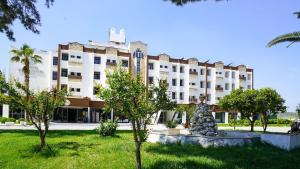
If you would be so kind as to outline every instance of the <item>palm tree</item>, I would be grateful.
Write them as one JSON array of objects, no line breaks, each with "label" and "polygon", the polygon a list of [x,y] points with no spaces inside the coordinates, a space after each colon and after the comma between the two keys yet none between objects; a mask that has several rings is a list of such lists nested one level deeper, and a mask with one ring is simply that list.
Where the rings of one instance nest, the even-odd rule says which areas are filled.
[{"label": "palm tree", "polygon": [[[290,43],[287,47],[291,46],[292,44],[296,42],[300,42],[300,31],[298,31],[296,32],[290,33],[279,36],[274,39],[267,44],[268,47],[271,47],[277,44],[285,42],[290,42]],[[298,19],[300,19],[300,12],[296,12],[293,14],[296,14]]]},{"label": "palm tree", "polygon": [[30,73],[30,62],[35,63],[42,63],[42,57],[34,54],[34,49],[30,48],[30,46],[26,44],[22,44],[24,45],[19,49],[15,49],[11,50],[11,52],[14,56],[11,59],[12,62],[19,62],[24,65],[23,66],[22,70],[24,74],[24,79],[26,91],[26,97],[28,101],[29,99],[29,91]]}]

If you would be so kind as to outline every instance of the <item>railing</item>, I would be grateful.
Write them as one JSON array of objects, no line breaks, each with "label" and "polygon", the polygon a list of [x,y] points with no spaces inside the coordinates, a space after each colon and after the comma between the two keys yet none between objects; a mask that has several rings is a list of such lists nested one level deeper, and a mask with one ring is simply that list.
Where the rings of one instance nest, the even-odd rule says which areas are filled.
[{"label": "railing", "polygon": [[72,75],[68,75],[69,80],[70,79],[81,80],[82,78],[82,76]]},{"label": "railing", "polygon": [[106,62],[106,65],[109,66],[116,66],[118,64],[115,62]]},{"label": "railing", "polygon": [[239,75],[239,79],[242,80],[246,80],[246,77],[244,76]]},{"label": "railing", "polygon": [[218,86],[214,89],[217,91],[223,91],[224,90],[223,87]]},{"label": "railing", "polygon": [[192,75],[198,75],[198,72],[196,71],[190,71],[189,74]]}]

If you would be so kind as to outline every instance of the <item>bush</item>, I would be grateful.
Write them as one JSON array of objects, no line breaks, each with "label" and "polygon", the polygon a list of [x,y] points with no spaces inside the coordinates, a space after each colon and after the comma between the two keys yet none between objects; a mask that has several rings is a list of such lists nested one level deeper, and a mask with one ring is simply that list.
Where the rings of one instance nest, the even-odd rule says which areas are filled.
[{"label": "bush", "polygon": [[4,117],[0,117],[0,123],[4,123],[8,121],[6,120],[9,118]]},{"label": "bush", "polygon": [[7,122],[16,122],[16,119],[14,118],[9,118],[8,117]]},{"label": "bush", "polygon": [[113,122],[112,120],[108,120],[107,122],[101,122],[99,127],[95,130],[102,136],[112,136],[116,134],[116,130],[118,126],[117,122]]},{"label": "bush", "polygon": [[177,127],[177,123],[174,121],[168,121],[166,126],[169,128],[176,128]]},{"label": "bush", "polygon": [[18,119],[19,123],[21,121],[27,121],[23,118]]}]

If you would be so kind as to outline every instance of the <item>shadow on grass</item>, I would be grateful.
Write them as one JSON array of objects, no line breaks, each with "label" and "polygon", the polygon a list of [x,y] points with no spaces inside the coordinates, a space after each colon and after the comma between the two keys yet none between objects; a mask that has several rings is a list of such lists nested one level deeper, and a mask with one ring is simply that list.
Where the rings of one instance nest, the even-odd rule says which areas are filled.
[{"label": "shadow on grass", "polygon": [[[246,146],[232,147],[212,147],[204,148],[200,146],[196,145],[185,145],[175,144],[167,145],[155,144],[149,146],[144,150],[150,153],[165,155],[173,160],[171,161],[165,160],[161,161],[159,160],[149,167],[150,169],[155,168],[209,168],[249,168],[280,169],[284,168],[295,169],[300,169],[300,149],[297,149],[290,152],[279,149],[272,146],[261,143],[255,143],[255,144]],[[220,163],[215,165],[207,165],[207,160],[217,161]],[[188,158],[199,159],[197,160],[191,160]],[[178,161],[173,161],[175,159]]]}]

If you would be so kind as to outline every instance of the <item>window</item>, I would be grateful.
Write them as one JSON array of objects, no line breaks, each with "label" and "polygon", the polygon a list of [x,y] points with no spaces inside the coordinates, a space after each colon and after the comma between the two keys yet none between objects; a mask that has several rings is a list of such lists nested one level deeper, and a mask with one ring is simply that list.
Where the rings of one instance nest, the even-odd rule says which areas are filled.
[{"label": "window", "polygon": [[112,60],[112,63],[116,63],[116,60]]},{"label": "window", "polygon": [[76,73],[77,76],[81,76],[81,73],[79,72]]},{"label": "window", "polygon": [[70,88],[70,91],[73,92],[76,90],[74,88]]},{"label": "window", "polygon": [[176,99],[176,92],[172,92],[172,99]]},{"label": "window", "polygon": [[180,73],[184,73],[184,66],[180,66]]},{"label": "window", "polygon": [[251,80],[251,74],[248,74],[247,77],[248,80]]},{"label": "window", "polygon": [[235,78],[235,72],[232,72],[232,78]]},{"label": "window", "polygon": [[78,88],[77,87],[76,92],[80,92],[80,88]]},{"label": "window", "polygon": [[200,81],[200,88],[204,88],[204,81]]},{"label": "window", "polygon": [[248,89],[252,89],[252,86],[250,85],[247,86]]},{"label": "window", "polygon": [[229,78],[229,71],[226,71],[225,74],[225,78]]},{"label": "window", "polygon": [[75,56],[73,55],[69,56],[72,58],[75,58]]},{"label": "window", "polygon": [[110,59],[107,59],[107,62],[110,63]]},{"label": "window", "polygon": [[57,80],[57,71],[53,71],[52,74],[52,80]]},{"label": "window", "polygon": [[176,86],[177,84],[177,80],[176,79],[172,79],[172,86]]},{"label": "window", "polygon": [[128,67],[128,60],[122,60],[122,66],[124,67]]},{"label": "window", "polygon": [[99,90],[98,87],[94,87],[93,90],[93,95],[96,95],[97,94]]},{"label": "window", "polygon": [[229,83],[225,83],[225,90],[229,90]]},{"label": "window", "polygon": [[68,55],[69,57],[68,53],[62,53],[62,60],[68,61]]},{"label": "window", "polygon": [[163,68],[163,65],[160,65],[160,68]]},{"label": "window", "polygon": [[149,84],[153,84],[154,82],[154,77],[149,77],[148,80],[149,80]]},{"label": "window", "polygon": [[67,84],[61,84],[61,89],[64,90],[62,89],[67,89]]},{"label": "window", "polygon": [[99,80],[100,80],[100,72],[94,72],[94,79]]},{"label": "window", "polygon": [[207,94],[207,101],[211,101],[211,94]]},{"label": "window", "polygon": [[172,66],[172,68],[173,72],[177,72],[177,66],[173,65],[175,66]]},{"label": "window", "polygon": [[205,69],[200,69],[200,75],[204,75]]},{"label": "window", "polygon": [[61,76],[63,77],[67,77],[68,75],[68,69],[66,69],[62,68],[61,71]]},{"label": "window", "polygon": [[180,100],[184,100],[184,93],[182,92],[180,92]]},{"label": "window", "polygon": [[184,86],[184,79],[180,79],[180,86]]},{"label": "window", "polygon": [[207,88],[209,88],[210,90],[211,86],[211,82],[209,80],[207,83]]},{"label": "window", "polygon": [[211,69],[207,69],[207,76],[211,76]]},{"label": "window", "polygon": [[167,66],[163,66],[167,69],[169,67]]},{"label": "window", "polygon": [[94,59],[94,64],[101,64],[101,57],[99,57],[95,56]]},{"label": "window", "polygon": [[77,56],[77,59],[81,59],[81,56]]},{"label": "window", "polygon": [[232,90],[236,89],[235,88],[235,84],[233,82],[232,84]]},{"label": "window", "polygon": [[58,65],[58,57],[53,57],[53,65]]},{"label": "window", "polygon": [[148,65],[148,69],[153,70],[154,70],[154,64],[153,63],[149,63]]},{"label": "window", "polygon": [[75,76],[75,72],[71,72],[70,75]]},{"label": "window", "polygon": [[193,82],[191,83],[190,84],[190,85],[195,86],[197,84]]}]

